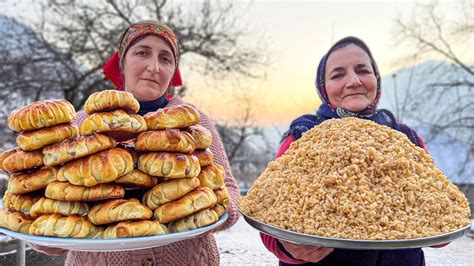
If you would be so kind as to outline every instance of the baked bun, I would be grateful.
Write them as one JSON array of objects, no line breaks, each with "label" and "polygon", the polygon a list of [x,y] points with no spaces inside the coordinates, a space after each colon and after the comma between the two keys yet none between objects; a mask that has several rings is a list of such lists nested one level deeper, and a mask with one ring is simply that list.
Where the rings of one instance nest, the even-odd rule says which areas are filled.
[{"label": "baked bun", "polygon": [[6,158],[13,154],[17,152],[17,150],[21,150],[18,148],[13,148],[4,151],[0,153],[0,170],[1,170],[5,172],[7,171],[3,168],[3,163]]},{"label": "baked bun", "polygon": [[22,150],[26,151],[30,151],[40,149],[48,145],[58,143],[66,139],[72,139],[76,138],[79,134],[79,130],[77,126],[70,123],[58,125],[50,127],[34,130],[23,132],[20,133],[16,139],[17,144]]},{"label": "baked bun", "polygon": [[210,131],[206,128],[200,125],[195,125],[187,128],[186,127],[186,131],[190,133],[196,143],[196,149],[205,149],[210,147],[212,142],[212,135]]},{"label": "baked bun", "polygon": [[129,199],[121,199],[109,200],[103,203],[97,204],[90,209],[88,216],[91,222],[98,225],[113,223],[121,221],[130,220],[143,220],[150,219],[153,214],[151,210],[147,207],[141,204],[138,199],[134,198]]},{"label": "baked bun", "polygon": [[155,185],[157,184],[157,178],[149,175],[138,170],[134,169],[133,171],[125,175],[118,177],[115,181],[115,183],[121,184],[127,186],[145,188],[151,188]]},{"label": "baked bun", "polygon": [[68,182],[62,182],[56,181],[51,183],[46,187],[45,194],[47,198],[63,201],[95,201],[107,199],[119,198],[123,198],[125,194],[124,188],[118,185],[106,184],[101,184],[91,187],[85,187],[73,185]]},{"label": "baked bun", "polygon": [[128,113],[133,114],[137,113],[140,107],[139,103],[134,97],[131,93],[125,91],[113,90],[103,90],[105,91],[96,92],[90,95],[87,99],[84,105],[84,111],[89,115],[93,113],[112,111],[112,110],[121,109]]},{"label": "baked bun", "polygon": [[44,164],[49,166],[61,164],[93,154],[102,151],[115,147],[117,143],[114,139],[102,134],[94,134],[89,136],[81,136],[75,139],[63,141],[63,142],[48,146],[43,148],[44,160]]},{"label": "baked bun", "polygon": [[14,211],[20,212],[26,215],[30,215],[30,210],[34,203],[40,199],[40,195],[18,194],[14,194],[7,190],[4,195],[3,200],[3,204],[4,208]]},{"label": "baked bun", "polygon": [[16,232],[27,234],[29,233],[29,229],[31,225],[34,221],[35,219],[32,218],[19,212],[16,212],[3,209],[0,209],[0,227],[3,227]]},{"label": "baked bun", "polygon": [[150,112],[144,115],[148,130],[156,130],[168,128],[183,128],[198,124],[200,120],[200,114],[196,109],[189,105],[185,104],[181,105],[168,107],[152,112]]},{"label": "baked bun", "polygon": [[85,216],[89,212],[89,208],[88,203],[75,201],[76,202],[68,201],[60,201],[42,197],[31,207],[30,215],[34,218],[38,217],[44,214],[51,214],[55,213],[60,214],[64,216],[73,215]]},{"label": "baked bun", "polygon": [[64,165],[59,169],[58,176],[58,181],[68,181],[74,185],[90,187],[102,183],[112,182],[121,176],[132,172],[133,168],[133,160],[131,155],[126,150],[119,148],[114,148],[114,149],[103,151],[93,155],[70,162]]},{"label": "baked bun", "polygon": [[199,186],[199,180],[196,178],[185,178],[179,179],[169,180],[158,184],[148,191],[147,191],[143,197],[143,203],[151,209],[153,210],[164,204],[180,198],[195,189]]},{"label": "baked bun", "polygon": [[14,152],[7,155],[3,161],[2,166],[5,171],[12,173],[31,169],[37,167],[43,166],[43,154],[41,150],[31,151],[23,151],[17,147]]},{"label": "baked bun", "polygon": [[204,209],[188,216],[171,223],[168,226],[171,233],[182,232],[202,227],[212,224],[218,221],[219,217],[217,213],[210,209]]},{"label": "baked bun", "polygon": [[225,172],[224,168],[220,165],[215,163],[213,163],[210,165],[202,168],[200,174],[199,172],[198,178],[200,182],[200,186],[203,187],[208,187],[213,190],[220,188],[223,185],[224,181],[224,176]]},{"label": "baked bun", "polygon": [[104,230],[103,228],[94,225],[85,217],[74,215],[66,216],[62,216],[59,214],[45,214],[36,219],[31,225],[29,229],[29,233],[33,235],[50,236],[65,238],[102,238]]},{"label": "baked bun", "polygon": [[90,135],[96,132],[109,132],[113,131],[124,132],[138,133],[147,130],[147,128],[144,118],[138,115],[129,114],[122,110],[117,109],[111,112],[107,112],[95,113],[86,118],[82,123],[80,127],[80,135]]},{"label": "baked bun", "polygon": [[177,153],[155,152],[151,152],[144,154],[140,155],[138,162],[138,169],[153,176],[171,178],[189,178],[196,177],[200,171],[200,167],[198,159],[194,155],[190,155]]},{"label": "baked bun", "polygon": [[159,235],[168,233],[168,228],[164,225],[156,221],[145,220],[143,221],[128,221],[120,222],[115,225],[111,225],[106,228],[104,234],[104,238],[126,238],[133,237],[148,236]]},{"label": "baked bun", "polygon": [[52,100],[46,100],[35,102],[19,109],[14,110],[8,117],[8,125],[11,130],[16,131],[25,131],[54,126],[59,124],[71,122],[75,118],[76,114],[74,107],[68,101],[60,99],[56,99]]},{"label": "baked bun", "polygon": [[141,133],[138,135],[135,146],[137,150],[142,151],[160,151],[177,152],[190,154],[194,152],[196,144],[192,136],[188,132],[182,131],[178,129],[164,129],[166,130],[149,131]]},{"label": "baked bun", "polygon": [[178,200],[164,204],[157,208],[154,212],[154,216],[156,220],[160,221],[160,223],[167,223],[172,222],[197,212],[203,209],[211,207],[217,202],[216,196],[212,190],[206,187],[200,187],[195,190],[187,194]]},{"label": "baked bun", "polygon": [[230,198],[227,187],[224,184],[221,188],[214,190],[214,192],[217,198],[217,202],[216,205],[212,208],[218,215],[220,217],[229,209],[230,203]]},{"label": "baked bun", "polygon": [[58,172],[58,168],[54,167],[44,167],[32,173],[16,173],[11,175],[9,179],[8,185],[8,189],[11,193],[18,194],[22,194],[38,190],[44,188],[49,184],[57,180]]},{"label": "baked bun", "polygon": [[210,149],[196,149],[193,154],[198,158],[201,167],[202,167],[210,165],[213,161],[213,154]]}]

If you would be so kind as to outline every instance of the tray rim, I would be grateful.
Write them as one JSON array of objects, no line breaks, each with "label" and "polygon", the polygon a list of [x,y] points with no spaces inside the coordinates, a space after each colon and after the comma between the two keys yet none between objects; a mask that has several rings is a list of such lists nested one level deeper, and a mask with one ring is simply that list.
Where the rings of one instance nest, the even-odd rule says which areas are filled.
[{"label": "tray rim", "polygon": [[[143,249],[165,245],[175,242],[193,238],[206,233],[218,227],[227,221],[228,217],[229,217],[227,211],[218,221],[210,225],[182,232],[173,233],[151,236],[146,236],[127,238],[99,239],[100,238],[64,238],[49,236],[40,236],[21,233],[13,231],[3,227],[0,227],[0,232],[16,239],[31,243],[50,247],[81,251],[104,252],[117,251],[136,250]],[[127,247],[127,244],[131,244],[135,247]],[[113,247],[107,247],[107,245],[113,245]],[[139,244],[143,242],[143,246]]]},{"label": "tray rim", "polygon": [[396,240],[365,240],[341,238],[337,238],[318,236],[295,232],[283,229],[257,221],[247,215],[239,209],[244,218],[249,225],[261,232],[286,241],[298,244],[309,245],[316,245],[335,248],[349,249],[370,250],[404,249],[411,248],[419,248],[433,246],[450,242],[465,235],[471,229],[471,224],[457,230],[447,233],[439,235],[426,237]]}]

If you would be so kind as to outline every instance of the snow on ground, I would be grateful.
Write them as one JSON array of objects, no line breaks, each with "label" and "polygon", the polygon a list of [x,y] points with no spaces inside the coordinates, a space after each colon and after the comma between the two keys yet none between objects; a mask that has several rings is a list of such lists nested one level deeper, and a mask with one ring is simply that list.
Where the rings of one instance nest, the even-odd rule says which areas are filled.
[{"label": "snow on ground", "polygon": [[[237,223],[229,229],[215,234],[221,258],[221,265],[278,265],[278,260],[265,248],[260,239],[258,232],[245,222],[242,216]],[[465,236],[440,249],[428,248],[423,249],[425,253],[426,265],[467,265],[471,266],[474,265],[474,239],[467,236]]]}]

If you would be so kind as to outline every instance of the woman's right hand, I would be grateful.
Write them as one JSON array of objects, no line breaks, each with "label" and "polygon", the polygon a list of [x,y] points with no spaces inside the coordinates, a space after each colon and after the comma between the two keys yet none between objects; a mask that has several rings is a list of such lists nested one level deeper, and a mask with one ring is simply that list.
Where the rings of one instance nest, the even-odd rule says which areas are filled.
[{"label": "woman's right hand", "polygon": [[293,258],[307,262],[317,263],[331,253],[335,249],[320,246],[304,245],[296,244],[279,239],[278,241],[282,244],[286,251],[288,251],[293,257]]},{"label": "woman's right hand", "polygon": [[30,243],[28,243],[33,249],[39,252],[43,253],[47,255],[58,256],[66,255],[69,250],[58,248],[53,248],[45,246],[38,245]]}]

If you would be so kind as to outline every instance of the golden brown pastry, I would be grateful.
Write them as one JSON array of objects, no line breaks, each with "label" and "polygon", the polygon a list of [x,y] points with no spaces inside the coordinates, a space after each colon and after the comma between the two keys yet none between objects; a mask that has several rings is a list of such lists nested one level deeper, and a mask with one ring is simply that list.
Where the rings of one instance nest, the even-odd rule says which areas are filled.
[{"label": "golden brown pastry", "polygon": [[8,189],[11,193],[18,194],[22,194],[38,190],[46,187],[48,184],[57,180],[58,168],[54,167],[44,167],[32,173],[16,173],[11,175],[9,179],[8,185]]},{"label": "golden brown pastry", "polygon": [[146,188],[150,188],[157,184],[157,178],[149,175],[138,170],[134,169],[133,171],[123,176],[118,177],[115,181],[116,183],[128,186]]},{"label": "golden brown pastry", "polygon": [[163,177],[170,178],[189,178],[196,177],[199,173],[201,171],[198,159],[193,155],[181,154],[177,153],[155,152],[151,152],[144,154],[140,155],[138,162],[138,169],[153,176]]},{"label": "golden brown pastry", "polygon": [[154,112],[150,112],[145,115],[144,118],[146,122],[148,130],[156,130],[168,128],[183,128],[194,125],[198,124],[200,120],[200,114],[196,109],[189,105],[184,104],[184,105],[175,106],[159,109]]},{"label": "golden brown pastry", "polygon": [[96,132],[108,132],[112,131],[125,132],[129,132],[136,133],[146,131],[147,127],[144,118],[138,115],[129,114],[122,110],[119,109],[111,112],[107,112],[95,113],[91,115],[83,121],[80,127],[80,135],[90,135]]},{"label": "golden brown pastry", "polygon": [[63,142],[48,146],[43,148],[44,160],[45,165],[51,166],[60,164],[68,162],[77,159],[105,150],[115,147],[117,143],[114,139],[102,134],[95,134],[88,136],[81,136],[75,139],[63,141]]},{"label": "golden brown pastry", "polygon": [[224,184],[221,188],[214,190],[214,192],[217,198],[217,202],[215,206],[212,208],[218,215],[220,217],[229,209],[230,203],[230,198],[227,187]]},{"label": "golden brown pastry", "polygon": [[84,216],[88,214],[89,210],[88,204],[84,202],[72,201],[62,201],[41,197],[32,207],[30,212],[30,216],[36,218],[44,214],[51,214],[55,213],[63,215],[63,216],[74,215]]},{"label": "golden brown pastry", "polygon": [[19,212],[9,211],[4,209],[0,209],[0,227],[4,227],[12,231],[27,234],[29,233],[29,228],[34,221],[35,219],[32,218]]},{"label": "golden brown pastry", "polygon": [[167,129],[163,130],[159,130],[143,132],[138,135],[136,142],[136,149],[140,151],[160,151],[177,152],[190,154],[194,152],[196,144],[192,136],[188,132],[182,131],[178,129]]},{"label": "golden brown pastry", "polygon": [[128,113],[133,114],[137,113],[140,107],[139,103],[134,97],[131,93],[125,91],[113,90],[103,90],[105,91],[96,92],[90,95],[87,99],[84,105],[84,111],[89,115],[93,113],[110,111],[118,109],[122,109]]},{"label": "golden brown pastry", "polygon": [[8,125],[11,130],[16,131],[25,131],[43,128],[70,122],[75,118],[76,114],[74,107],[68,101],[61,99],[55,99],[51,100],[45,100],[39,101],[13,111],[8,117]]},{"label": "golden brown pastry", "polygon": [[98,227],[94,225],[85,217],[74,215],[66,216],[62,216],[59,214],[44,214],[35,220],[31,225],[29,229],[29,233],[33,235],[51,236],[65,238],[102,238],[104,230],[102,227]]},{"label": "golden brown pastry", "polygon": [[146,236],[151,236],[156,235],[167,234],[168,230],[167,226],[162,224],[157,221],[144,220],[142,221],[130,221],[120,222],[115,225],[111,225],[106,228],[104,234],[104,238],[124,238]]},{"label": "golden brown pastry", "polygon": [[199,172],[198,178],[200,181],[200,186],[203,187],[208,187],[213,190],[220,188],[224,183],[224,176],[225,172],[224,168],[220,165],[216,163],[213,163],[210,165],[202,168],[200,174]]},{"label": "golden brown pastry", "polygon": [[119,198],[123,198],[125,194],[124,188],[118,185],[106,184],[101,184],[91,187],[85,187],[73,185],[68,182],[62,182],[56,181],[51,183],[46,187],[45,194],[47,198],[63,201],[95,201],[107,199]]},{"label": "golden brown pastry", "polygon": [[43,166],[43,154],[41,150],[31,151],[23,151],[18,148],[14,150],[16,151],[12,153],[5,157],[2,165],[3,169],[8,172],[13,173],[34,168],[36,167]]},{"label": "golden brown pastry", "polygon": [[196,178],[185,178],[179,179],[169,180],[158,184],[148,191],[147,191],[143,197],[143,203],[151,209],[154,210],[160,206],[164,204],[180,198],[195,189],[199,186],[199,180]]},{"label": "golden brown pastry", "polygon": [[68,181],[74,185],[90,187],[98,184],[111,182],[123,175],[130,173],[133,169],[133,160],[131,155],[126,150],[119,148],[114,148],[114,149],[103,151],[93,155],[70,162],[64,165],[59,169],[58,176],[58,181]]},{"label": "golden brown pastry", "polygon": [[210,147],[212,142],[212,135],[210,131],[206,128],[200,125],[196,125],[186,128],[186,131],[190,133],[194,139],[196,143],[196,149],[205,149]]},{"label": "golden brown pastry", "polygon": [[52,144],[58,143],[66,139],[72,139],[76,138],[79,134],[79,130],[77,126],[71,123],[67,123],[45,128],[22,132],[18,136],[16,139],[17,144],[22,150],[27,151],[31,151],[43,148],[45,146]]},{"label": "golden brown pastry", "polygon": [[144,220],[152,218],[153,212],[149,208],[141,204],[138,199],[134,198],[129,199],[119,199],[109,200],[103,203],[100,203],[92,207],[88,215],[90,221],[96,225],[108,224],[127,220]]},{"label": "golden brown pastry", "polygon": [[202,167],[210,165],[213,161],[213,154],[210,149],[196,149],[193,154],[197,157],[201,166]]},{"label": "golden brown pastry", "polygon": [[3,163],[6,158],[11,155],[17,152],[17,150],[21,150],[18,148],[14,148],[6,150],[1,153],[0,154],[0,170],[1,170],[5,172],[7,171],[3,168]]},{"label": "golden brown pastry", "polygon": [[30,212],[31,208],[34,204],[36,202],[41,198],[39,195],[21,194],[14,194],[7,190],[4,195],[3,200],[3,204],[4,208],[14,211],[20,212],[26,215],[30,215]]},{"label": "golden brown pastry", "polygon": [[178,200],[164,204],[159,207],[154,211],[154,218],[162,223],[167,223],[172,222],[184,217],[192,214],[206,208],[212,207],[217,201],[216,196],[212,190],[206,187],[200,187],[195,190],[187,194]]},{"label": "golden brown pastry", "polygon": [[217,213],[210,209],[204,209],[188,216],[171,223],[168,226],[171,233],[182,232],[202,227],[212,224],[218,221],[219,217]]}]

